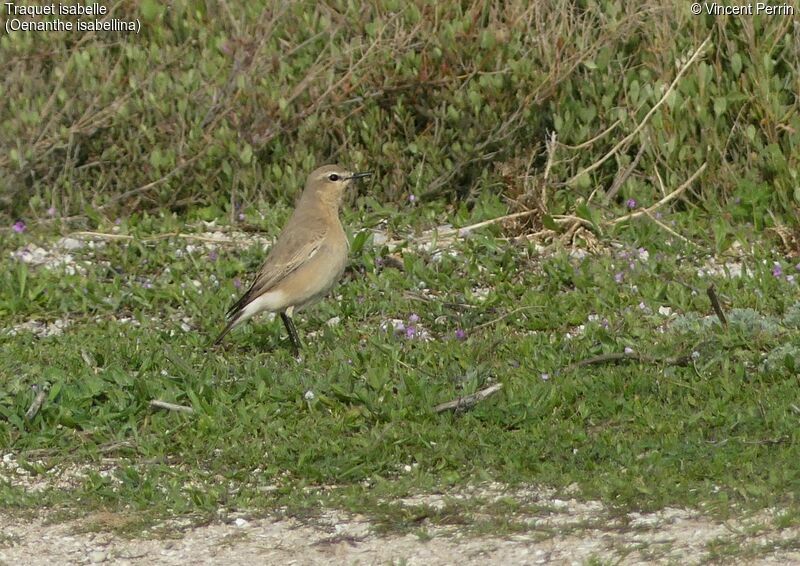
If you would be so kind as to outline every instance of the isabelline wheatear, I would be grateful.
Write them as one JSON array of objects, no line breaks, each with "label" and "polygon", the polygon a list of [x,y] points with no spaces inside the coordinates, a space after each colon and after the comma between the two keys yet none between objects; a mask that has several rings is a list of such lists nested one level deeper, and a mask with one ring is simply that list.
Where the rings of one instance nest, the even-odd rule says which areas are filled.
[{"label": "isabelline wheatear", "polygon": [[228,323],[213,344],[218,345],[228,332],[244,323],[255,315],[264,311],[279,313],[288,333],[296,354],[300,353],[300,341],[292,319],[293,314],[319,300],[331,290],[345,269],[349,245],[339,217],[339,210],[345,190],[353,180],[370,176],[367,172],[353,173],[338,165],[326,165],[310,173],[298,204],[249,289],[227,312]]}]

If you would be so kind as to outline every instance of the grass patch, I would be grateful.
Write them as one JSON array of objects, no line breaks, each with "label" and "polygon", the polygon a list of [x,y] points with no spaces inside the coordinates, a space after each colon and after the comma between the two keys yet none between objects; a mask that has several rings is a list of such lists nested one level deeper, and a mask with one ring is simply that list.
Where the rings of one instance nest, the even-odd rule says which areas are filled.
[{"label": "grass patch", "polygon": [[[729,327],[721,328],[703,291],[709,282],[707,258],[687,256],[677,242],[635,242],[586,260],[561,252],[541,257],[528,248],[509,245],[488,231],[457,242],[454,255],[422,252],[405,254],[402,270],[381,266],[382,248],[359,246],[336,299],[328,299],[299,319],[306,347],[302,364],[292,358],[279,322],[250,325],[234,334],[223,349],[205,349],[234,293],[232,278],[259,264],[260,245],[238,253],[194,247],[179,238],[151,240],[140,230],[137,239],[72,250],[81,271],[29,267],[9,253],[31,239],[54,246],[48,234],[26,234],[5,240],[2,307],[14,325],[35,318],[65,317],[71,321],[61,334],[37,338],[30,330],[2,334],[0,440],[31,479],[60,477],[63,486],[34,496],[6,483],[0,488],[8,506],[22,506],[80,500],[83,506],[114,509],[127,506],[159,515],[214,515],[219,508],[312,510],[321,502],[386,517],[381,523],[413,529],[416,514],[390,502],[408,495],[490,481],[580,488],[581,494],[627,510],[704,505],[723,513],[733,505],[755,508],[778,505],[795,510],[797,443],[797,286],[772,272],[775,258],[766,252],[735,260],[745,266],[743,277],[712,277],[728,312]],[[627,348],[657,360],[686,354],[693,360],[689,366],[637,362],[586,366],[564,373],[570,362]],[[433,414],[434,405],[500,381],[505,389],[463,415]],[[193,407],[194,415],[151,410],[152,398]],[[35,397],[34,386],[48,388],[39,414],[28,422],[23,416]],[[425,520],[445,524],[459,513],[426,512]],[[413,334],[385,329],[390,318],[416,329]]]}]

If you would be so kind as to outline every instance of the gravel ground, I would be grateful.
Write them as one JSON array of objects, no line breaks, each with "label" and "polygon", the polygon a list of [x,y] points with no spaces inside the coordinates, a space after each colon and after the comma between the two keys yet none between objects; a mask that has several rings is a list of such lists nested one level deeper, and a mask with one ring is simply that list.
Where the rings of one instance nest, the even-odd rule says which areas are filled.
[{"label": "gravel ground", "polygon": [[[45,514],[25,519],[0,512],[0,564],[78,564],[107,563],[136,565],[153,564],[375,564],[398,563],[427,565],[450,564],[583,564],[592,559],[620,564],[695,564],[708,561],[749,564],[800,564],[800,528],[777,529],[773,525],[774,511],[766,511],[745,520],[715,521],[695,511],[669,508],[650,514],[613,515],[599,502],[557,499],[535,489],[502,491],[503,497],[536,498],[537,506],[548,509],[538,514],[513,518],[532,527],[528,532],[505,536],[474,535],[453,527],[421,526],[428,534],[424,538],[413,534],[377,534],[366,517],[327,510],[312,520],[289,518],[250,518],[244,513],[202,526],[194,526],[176,519],[152,527],[132,538],[112,533],[136,519],[130,515],[103,512],[66,520]],[[445,502],[441,495],[412,497],[402,502],[412,505],[426,504],[435,507]],[[464,494],[465,499],[478,495],[483,499],[501,495],[496,486]],[[709,545],[739,550],[733,555],[712,555]]]}]

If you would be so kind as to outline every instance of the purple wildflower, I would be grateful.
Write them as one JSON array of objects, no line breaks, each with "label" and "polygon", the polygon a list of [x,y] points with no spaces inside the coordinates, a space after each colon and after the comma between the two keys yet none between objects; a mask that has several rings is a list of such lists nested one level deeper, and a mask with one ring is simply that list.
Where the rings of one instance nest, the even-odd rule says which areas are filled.
[{"label": "purple wildflower", "polygon": [[122,221],[122,219],[121,218],[117,218],[114,222],[115,225],[121,225]]},{"label": "purple wildflower", "polygon": [[238,220],[240,221],[244,221],[246,217],[244,213],[242,212],[241,211],[238,215]]},{"label": "purple wildflower", "polygon": [[460,341],[462,341],[466,340],[467,336],[465,331],[464,330],[459,328],[455,332],[455,338]]},{"label": "purple wildflower", "polygon": [[413,203],[416,201],[416,197],[414,194],[410,194],[408,197],[408,201],[411,203]]},{"label": "purple wildflower", "polygon": [[796,270],[799,271],[800,271],[800,263],[798,263],[795,267]]},{"label": "purple wildflower", "polygon": [[781,266],[779,263],[775,263],[773,268],[772,271],[773,276],[777,278],[781,277],[783,275],[783,271]]},{"label": "purple wildflower", "polygon": [[56,216],[57,212],[56,208],[51,206],[47,209],[47,213],[50,218],[51,216],[51,218]]},{"label": "purple wildflower", "polygon": [[632,209],[636,208],[637,204],[636,200],[632,198],[629,198],[626,202],[626,204],[627,208]]},{"label": "purple wildflower", "polygon": [[13,231],[17,233],[21,233],[25,231],[26,229],[26,225],[24,221],[20,220],[15,223],[14,223],[12,227]]},{"label": "purple wildflower", "polygon": [[218,252],[215,250],[211,250],[208,255],[209,261],[214,262],[216,262],[218,258]]},{"label": "purple wildflower", "polygon": [[242,283],[241,281],[238,277],[233,279],[233,284],[236,289],[240,289],[242,287]]},{"label": "purple wildflower", "polygon": [[411,339],[413,339],[416,335],[416,330],[414,326],[410,326],[406,327],[405,332],[406,338]]},{"label": "purple wildflower", "polygon": [[617,284],[621,284],[622,283],[624,278],[624,274],[621,272],[619,272],[614,275],[614,279]]},{"label": "purple wildflower", "polygon": [[412,324],[418,323],[420,321],[420,317],[415,313],[413,313],[409,316],[408,321],[411,325]]}]

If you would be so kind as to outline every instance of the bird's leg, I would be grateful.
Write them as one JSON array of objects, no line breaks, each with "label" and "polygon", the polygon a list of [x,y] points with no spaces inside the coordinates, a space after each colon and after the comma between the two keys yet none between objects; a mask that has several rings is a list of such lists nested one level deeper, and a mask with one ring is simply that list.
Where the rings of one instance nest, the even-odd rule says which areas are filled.
[{"label": "bird's leg", "polygon": [[283,312],[279,314],[288,332],[290,340],[292,343],[294,351],[296,357],[298,357],[300,354],[301,343],[291,316]]}]

